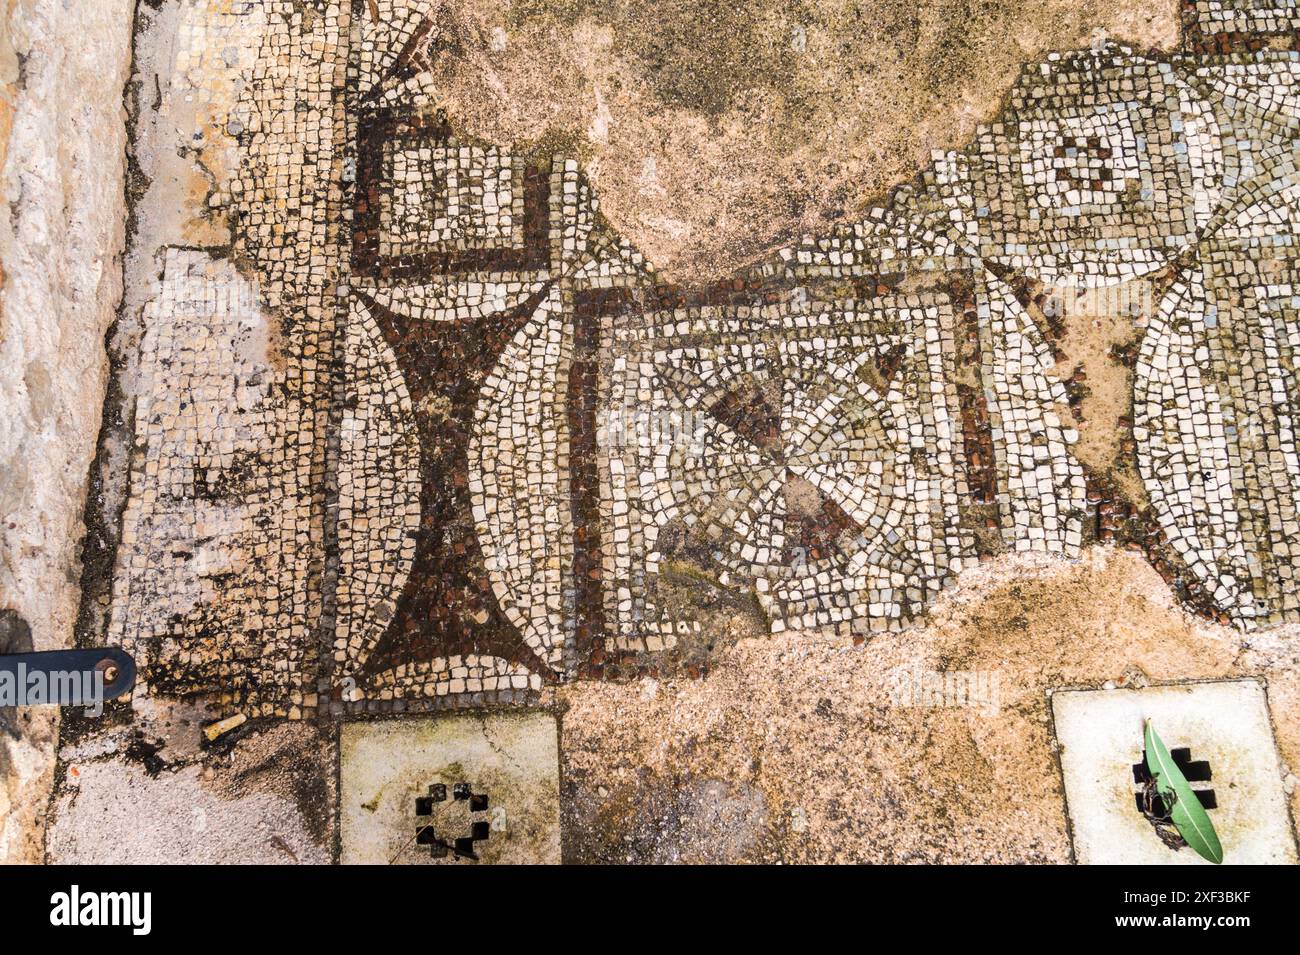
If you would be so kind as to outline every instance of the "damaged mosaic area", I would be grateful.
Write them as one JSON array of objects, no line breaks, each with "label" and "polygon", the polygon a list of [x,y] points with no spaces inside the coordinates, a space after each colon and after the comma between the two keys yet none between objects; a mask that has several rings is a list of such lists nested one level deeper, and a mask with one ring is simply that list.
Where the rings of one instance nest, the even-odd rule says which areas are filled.
[{"label": "damaged mosaic area", "polygon": [[[124,645],[141,664],[137,694],[203,696],[256,715],[309,717],[529,702],[558,681],[706,672],[722,606],[766,633],[815,630],[863,639],[911,626],[962,568],[1004,551],[1073,557],[1097,540],[1140,548],[1190,608],[1244,628],[1300,620],[1296,349],[1300,349],[1298,14],[1291,5],[1184,3],[1184,51],[1157,57],[1104,41],[1027,66],[1004,107],[964,149],[944,153],[854,223],[783,246],[746,271],[702,287],[668,283],[606,220],[577,160],[528,146],[477,141],[441,109],[436,68],[447,51],[434,4],[405,0],[346,3],[248,0],[167,8],[179,40],[156,106],[171,118],[206,175],[202,222],[184,236],[143,229],[136,237],[136,307],[125,309],[115,344],[125,400],[107,415],[101,461],[118,461],[119,512],[103,509],[105,583],[88,586],[85,639]],[[1065,364],[1071,301],[1105,292],[1141,343],[1110,358],[1132,372],[1131,410],[1115,461],[1084,460],[1082,379]],[[135,197],[137,214],[168,199],[152,185]]]}]

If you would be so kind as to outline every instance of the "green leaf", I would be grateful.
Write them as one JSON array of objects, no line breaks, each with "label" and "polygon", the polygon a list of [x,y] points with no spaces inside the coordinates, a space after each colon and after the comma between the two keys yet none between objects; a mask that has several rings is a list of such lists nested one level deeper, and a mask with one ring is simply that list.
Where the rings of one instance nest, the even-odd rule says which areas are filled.
[{"label": "green leaf", "polygon": [[1149,719],[1145,725],[1145,743],[1147,767],[1165,804],[1169,809],[1171,821],[1188,845],[1202,857],[1216,865],[1223,861],[1223,850],[1214,827],[1201,803],[1155,730]]}]

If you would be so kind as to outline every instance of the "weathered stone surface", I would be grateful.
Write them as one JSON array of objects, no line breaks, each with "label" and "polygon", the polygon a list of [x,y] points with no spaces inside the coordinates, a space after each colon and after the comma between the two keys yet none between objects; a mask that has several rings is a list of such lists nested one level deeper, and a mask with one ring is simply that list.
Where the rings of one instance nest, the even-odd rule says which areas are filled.
[{"label": "weathered stone surface", "polygon": [[[0,606],[12,607],[30,622],[36,649],[60,647],[71,642],[79,592],[79,554],[88,470],[99,428],[107,368],[103,341],[121,293],[121,252],[125,227],[124,176],[126,132],[120,94],[130,58],[131,0],[105,0],[72,6],[53,0],[11,0],[0,8],[0,101],[0,187],[5,201],[0,204],[0,409]],[[9,777],[9,807],[0,806],[0,860],[35,861],[40,857],[42,818],[53,764],[54,712],[28,712],[19,739],[10,741],[10,754],[21,752]]]},{"label": "weathered stone surface", "polygon": [[[1257,677],[1265,680],[1292,814],[1300,802],[1292,767],[1300,763],[1300,731],[1293,624],[1251,637],[1247,652],[1240,632],[1199,620],[1178,606],[1157,574],[1138,556],[1098,546],[1078,561],[1006,556],[966,571],[933,608],[928,625],[904,634],[878,636],[859,649],[848,639],[803,634],[740,641],[719,656],[707,678],[614,685],[575,683],[558,692],[566,709],[561,738],[566,862],[691,861],[937,863],[1066,863],[1073,860],[1047,690],[1058,687],[1140,686],[1182,680]],[[909,698],[899,692],[918,674],[970,674],[995,683],[991,699]],[[704,834],[690,821],[697,813],[680,794],[707,791],[714,825]]]},{"label": "weathered stone surface", "polygon": [[1063,691],[1052,695],[1052,707],[1076,857],[1083,864],[1151,865],[1170,864],[1210,864],[1188,848],[1169,846],[1149,817],[1135,810],[1135,766],[1151,758],[1144,745],[1144,728],[1148,720],[1177,763],[1179,746],[1187,750],[1188,778],[1195,792],[1215,795],[1206,808],[1222,847],[1230,847],[1220,861],[1230,864],[1297,864],[1296,848],[1263,683],[1254,680],[1187,683],[1131,690]]},{"label": "weathered stone surface", "polygon": [[992,119],[1021,67],[1051,51],[1085,46],[1102,31],[1138,48],[1172,49],[1178,32],[1174,0],[1009,0],[976,6],[957,0],[822,0],[805,4],[617,0],[528,0],[507,5],[481,0],[460,0],[442,7],[438,75],[440,102],[462,128],[491,142],[559,145],[582,158],[611,223],[667,277],[686,281],[723,275],[798,236],[855,218],[865,206],[925,166],[932,151],[967,143],[978,123]]},{"label": "weathered stone surface", "polygon": [[123,864],[272,863],[324,863],[330,861],[335,780],[334,733],[306,723],[244,724],[213,742],[205,741],[201,727],[211,722],[213,713],[195,705],[138,705],[133,724],[112,728],[94,727],[84,736],[74,731],[61,750],[60,781],[53,804],[48,839],[48,861],[58,863]]}]

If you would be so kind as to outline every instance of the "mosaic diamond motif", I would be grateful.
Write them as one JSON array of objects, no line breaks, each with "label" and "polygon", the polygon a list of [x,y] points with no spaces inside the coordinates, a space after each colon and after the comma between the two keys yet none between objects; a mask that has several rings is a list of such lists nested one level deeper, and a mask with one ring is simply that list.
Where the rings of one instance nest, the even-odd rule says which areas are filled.
[{"label": "mosaic diamond motif", "polygon": [[970,189],[970,205],[957,220],[965,239],[982,256],[1050,283],[1068,280],[1083,285],[1107,284],[1137,277],[1158,268],[1193,243],[1209,218],[1223,186],[1218,128],[1212,110],[1168,64],[1141,59],[1123,48],[1109,46],[1100,50],[1049,58],[1047,63],[1026,70],[1011,96],[1009,111],[1016,121],[999,121],[981,130],[973,147],[960,160],[949,190]]}]

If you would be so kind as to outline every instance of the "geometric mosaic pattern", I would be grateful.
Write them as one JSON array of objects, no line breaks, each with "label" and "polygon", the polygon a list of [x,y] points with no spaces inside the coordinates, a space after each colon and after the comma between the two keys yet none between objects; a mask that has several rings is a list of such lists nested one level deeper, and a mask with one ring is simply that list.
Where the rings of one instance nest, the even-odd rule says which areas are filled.
[{"label": "geometric mosaic pattern", "polygon": [[1027,69],[1010,97],[1007,118],[982,129],[971,149],[957,156],[944,192],[953,197],[954,218],[966,241],[986,259],[1021,270],[1049,284],[1103,285],[1131,279],[1159,268],[1193,243],[1220,197],[1223,176],[1218,128],[1210,108],[1178,74],[1173,64],[1141,58],[1113,44],[1094,51],[1050,56],[1047,63]]},{"label": "geometric mosaic pattern", "polygon": [[[752,598],[767,628],[867,635],[912,625],[962,566],[1004,549],[1074,556],[1091,540],[1112,540],[1113,519],[1071,448],[1077,441],[1040,298],[1049,291],[1149,281],[1161,297],[1134,366],[1133,452],[1151,505],[1140,543],[1197,606],[1246,627],[1299,618],[1300,454],[1296,446],[1300,89],[1292,7],[1203,0],[1185,4],[1185,54],[1153,59],[1110,44],[1028,66],[999,117],[852,224],[783,248],[752,269],[702,288],[668,284],[607,224],[577,163],[472,140],[441,112],[433,72],[439,30],[422,0],[316,4],[324,13],[302,18],[287,1],[265,0],[222,16],[262,37],[240,75],[238,173],[222,188],[252,292],[241,304],[201,293],[214,268],[193,250],[167,254],[161,296],[146,312],[140,365],[175,388],[141,400],[107,633],[142,662],[140,689],[214,695],[269,713],[327,715],[525,700],[548,681],[681,670],[709,643],[708,620],[679,584],[685,577]],[[272,311],[282,320],[279,366],[203,365],[209,352],[238,353],[240,330]],[[183,556],[215,540],[239,559],[222,572]],[[265,66],[291,58],[301,89],[278,89]],[[201,412],[223,423],[205,446],[192,423]],[[181,585],[158,594],[156,566]]]},{"label": "geometric mosaic pattern", "polygon": [[1216,603],[1242,626],[1300,619],[1300,589],[1295,578],[1300,558],[1300,457],[1297,448],[1297,349],[1300,345],[1300,316],[1294,240],[1298,221],[1290,188],[1268,201],[1268,212],[1252,204],[1203,244],[1201,260],[1167,295],[1144,343],[1135,400],[1139,438],[1139,459],[1154,503],[1172,543],[1213,594]]},{"label": "geometric mosaic pattern", "polygon": [[954,337],[952,304],[944,295],[924,296],[888,295],[855,301],[784,303],[754,309],[711,306],[650,313],[639,326],[617,315],[606,320],[614,343],[608,364],[609,391],[603,402],[609,440],[597,449],[602,481],[602,522],[615,544],[614,578],[624,583],[603,602],[615,648],[657,649],[685,624],[654,605],[653,576],[666,551],[697,549],[733,581],[754,587],[775,631],[791,628],[898,626],[970,552],[960,530],[958,397],[952,379]]},{"label": "geometric mosaic pattern", "polygon": [[1245,51],[1187,64],[1189,74],[1228,131],[1223,149],[1230,188],[1199,238],[1194,255],[1167,294],[1143,344],[1134,396],[1139,463],[1158,515],[1170,541],[1222,610],[1237,624],[1246,627],[1300,619],[1300,591],[1296,578],[1300,548],[1295,547],[1300,470],[1295,431],[1297,317],[1295,293],[1298,229],[1296,147],[1300,140],[1300,100],[1295,53],[1259,50],[1258,35],[1293,36],[1296,12],[1257,5],[1238,9],[1197,4],[1204,13],[1205,35],[1218,37],[1219,47]]}]

